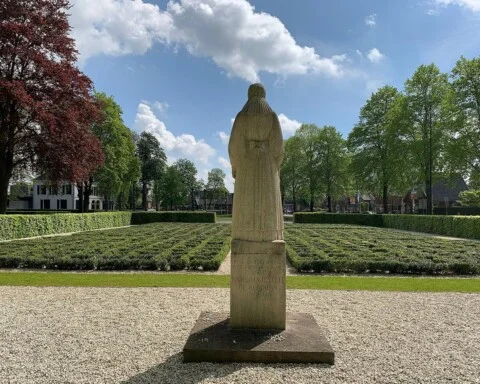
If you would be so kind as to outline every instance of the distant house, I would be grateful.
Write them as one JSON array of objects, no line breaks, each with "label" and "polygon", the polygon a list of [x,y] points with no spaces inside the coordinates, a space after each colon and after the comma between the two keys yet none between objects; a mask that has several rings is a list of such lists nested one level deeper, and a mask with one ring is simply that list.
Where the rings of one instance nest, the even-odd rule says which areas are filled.
[{"label": "distant house", "polygon": [[[464,179],[460,176],[457,176],[453,183],[449,183],[443,180],[439,181],[433,185],[432,190],[432,198],[434,207],[444,208],[453,206],[457,204],[459,199],[460,192],[461,192],[469,189]],[[427,206],[426,191],[422,190],[419,194],[419,212],[426,211]]]},{"label": "distant house", "polygon": [[[75,184],[71,183],[61,183],[56,187],[51,186],[48,180],[41,176],[33,179],[33,210],[77,210],[79,203],[78,190]],[[90,197],[89,205],[88,209],[93,211],[98,210],[104,210],[103,201],[99,193],[97,185],[94,183]]]}]

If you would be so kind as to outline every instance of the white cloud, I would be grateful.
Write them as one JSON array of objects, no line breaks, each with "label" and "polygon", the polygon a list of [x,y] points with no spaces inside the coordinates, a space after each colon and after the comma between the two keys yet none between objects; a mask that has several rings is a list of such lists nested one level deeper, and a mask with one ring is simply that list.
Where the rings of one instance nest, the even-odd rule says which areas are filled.
[{"label": "white cloud", "polygon": [[236,76],[251,82],[258,81],[260,71],[281,75],[304,74],[314,73],[332,77],[340,76],[344,73],[339,56],[330,58],[322,57],[312,47],[300,46],[278,18],[266,13],[255,12],[254,8],[247,0],[189,0],[169,1],[166,10],[162,11],[158,6],[138,0],[74,0],[70,20],[73,35],[77,41],[77,47],[81,54],[82,61],[96,55],[103,54],[115,56],[129,54],[144,54],[157,41],[176,46],[183,46],[192,55],[210,58],[230,76]]},{"label": "white cloud", "polygon": [[159,120],[152,110],[150,106],[141,102],[138,106],[134,124],[137,131],[145,131],[151,133],[159,140],[160,144],[165,151],[167,156],[176,158],[185,157],[197,163],[208,164],[209,158],[217,152],[213,148],[202,139],[198,141],[192,134],[183,134],[176,136],[170,131],[167,128],[163,122]]},{"label": "white cloud", "polygon": [[480,0],[434,0],[432,1],[438,5],[446,7],[447,6],[452,5],[456,5],[467,8],[474,12],[480,12]]},{"label": "white cloud", "polygon": [[[219,136],[223,144],[228,144],[230,137],[230,135],[222,131],[220,131],[219,133],[218,131],[218,136]],[[233,120],[232,123],[233,125]]]},{"label": "white cloud", "polygon": [[368,52],[367,56],[368,60],[372,62],[373,63],[378,63],[384,59],[385,57],[385,55],[380,52],[377,48],[373,48]]},{"label": "white cloud", "polygon": [[372,15],[368,15],[365,19],[365,24],[370,27],[374,27],[376,24],[376,14],[370,14]]},{"label": "white cloud", "polygon": [[356,54],[362,58],[363,58],[363,56],[362,52],[358,49],[356,49]]},{"label": "white cloud", "polygon": [[230,170],[231,168],[231,166],[230,161],[223,157],[219,157],[218,160],[218,162],[221,166],[223,168],[226,170]]},{"label": "white cloud", "polygon": [[435,16],[439,15],[439,11],[435,9],[431,9],[427,10],[426,14],[430,16]]},{"label": "white cloud", "polygon": [[72,34],[76,41],[76,46],[80,53],[79,59],[81,63],[90,57],[102,54],[114,56],[129,54],[143,54],[149,50],[155,41],[166,41],[171,25],[171,20],[168,14],[161,12],[158,6],[138,0],[73,0],[73,6],[70,10],[70,24],[72,28]]},{"label": "white cloud", "polygon": [[170,106],[167,102],[154,101],[153,103],[153,107],[162,115],[165,115],[167,112]]},{"label": "white cloud", "polygon": [[278,116],[281,128],[284,136],[289,136],[293,134],[301,125],[302,124],[298,121],[293,119],[289,119],[287,116],[282,113],[281,112]]}]

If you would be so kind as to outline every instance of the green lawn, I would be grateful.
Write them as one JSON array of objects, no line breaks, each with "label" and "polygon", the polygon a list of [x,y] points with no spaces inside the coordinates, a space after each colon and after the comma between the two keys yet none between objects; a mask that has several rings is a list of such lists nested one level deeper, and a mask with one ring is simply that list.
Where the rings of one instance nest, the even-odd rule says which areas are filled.
[{"label": "green lawn", "polygon": [[480,242],[464,240],[456,240],[442,239],[420,234],[409,233],[387,229],[346,225],[314,224],[298,224],[286,226],[285,237],[287,245],[287,256],[294,267],[299,271],[361,273],[429,274],[480,274]]},{"label": "green lawn", "polygon": [[69,270],[174,270],[193,269],[216,270],[224,259],[230,248],[230,226],[221,224],[175,223],[154,223],[131,227],[101,231],[84,232],[71,235],[0,243],[0,268],[39,268]]},{"label": "green lawn", "polygon": [[[230,283],[230,277],[219,275],[138,273],[133,274],[77,273],[47,272],[0,272],[0,285],[17,286],[62,286],[85,287],[185,287],[228,288]],[[460,278],[453,278],[373,277],[315,276],[287,276],[287,289],[344,290],[391,291],[418,292],[458,292],[471,293],[480,292],[480,279]]]}]

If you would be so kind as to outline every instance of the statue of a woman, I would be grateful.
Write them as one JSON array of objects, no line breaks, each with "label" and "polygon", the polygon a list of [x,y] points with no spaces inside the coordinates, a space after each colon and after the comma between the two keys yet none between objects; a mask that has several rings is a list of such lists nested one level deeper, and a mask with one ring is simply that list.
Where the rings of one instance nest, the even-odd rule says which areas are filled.
[{"label": "statue of a woman", "polygon": [[278,117],[265,100],[266,93],[264,87],[258,83],[250,86],[248,90],[248,100],[244,107],[237,115],[234,122],[229,143],[229,154],[232,167],[232,174],[235,179],[232,226],[232,239],[252,241],[264,241],[283,240],[283,216],[280,189],[279,171],[283,156],[283,140]]}]

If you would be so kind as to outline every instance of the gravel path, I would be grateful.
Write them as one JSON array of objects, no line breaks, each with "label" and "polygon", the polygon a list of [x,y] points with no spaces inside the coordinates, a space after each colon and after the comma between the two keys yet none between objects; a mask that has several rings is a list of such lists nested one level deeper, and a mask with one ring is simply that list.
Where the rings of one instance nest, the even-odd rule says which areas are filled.
[{"label": "gravel path", "polygon": [[182,364],[180,352],[201,310],[229,310],[229,289],[121,288],[66,288],[0,287],[0,383],[73,383],[122,383],[126,384],[159,383],[164,384],[237,383],[480,383],[480,294],[395,293],[346,291],[288,291],[288,311],[312,312],[337,353],[335,367],[313,365],[210,364]]}]

